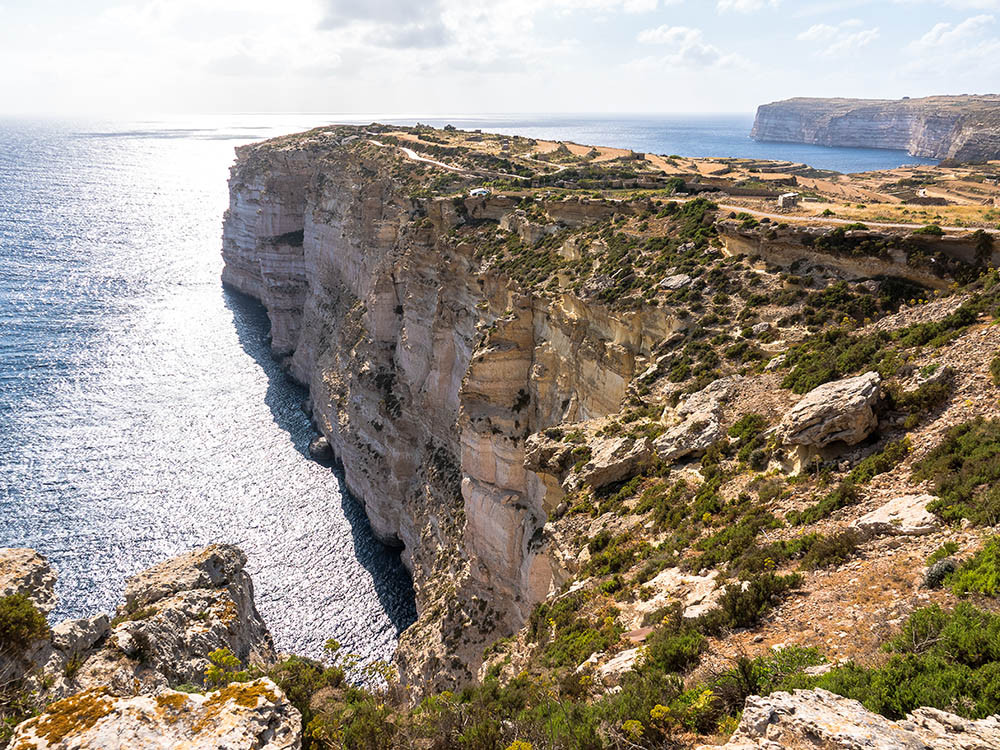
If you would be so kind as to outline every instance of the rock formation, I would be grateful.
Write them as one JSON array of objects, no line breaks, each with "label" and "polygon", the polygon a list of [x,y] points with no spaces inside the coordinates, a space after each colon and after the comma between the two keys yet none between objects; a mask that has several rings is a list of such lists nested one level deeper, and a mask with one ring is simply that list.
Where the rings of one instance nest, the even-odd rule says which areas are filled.
[{"label": "rock formation", "polygon": [[[665,310],[613,314],[601,303],[576,295],[529,296],[502,274],[492,273],[475,257],[475,246],[448,240],[453,231],[485,221],[500,222],[538,238],[552,233],[526,221],[510,198],[414,198],[409,193],[414,164],[397,152],[331,129],[240,148],[230,181],[231,200],[224,227],[224,282],[263,301],[272,322],[275,353],[287,355],[291,374],[310,388],[314,420],[342,463],[347,486],[363,503],[376,535],[385,542],[404,546],[404,560],[413,572],[419,613],[436,612],[403,635],[398,660],[405,678],[414,682],[471,680],[486,642],[514,629],[538,602],[564,579],[547,550],[546,519],[562,497],[551,481],[525,468],[527,437],[549,426],[617,413],[627,385],[654,345],[679,325]],[[578,227],[610,215],[607,203],[571,200],[548,206],[549,223]],[[301,232],[301,246],[278,240]],[[303,297],[287,293],[306,285]]]},{"label": "rock formation", "polygon": [[829,146],[875,148],[905,150],[916,156],[963,161],[984,161],[1000,157],[1000,98],[993,96],[938,96],[918,99],[887,100],[831,99],[797,98],[759,106],[751,137],[757,140],[814,144]]},{"label": "rock formation", "polygon": [[153,695],[118,697],[101,688],[94,688],[53,703],[38,716],[18,725],[8,750],[111,750],[117,748],[133,750],[163,750],[182,747],[191,750],[298,750],[301,746],[301,716],[272,681],[264,678],[252,682],[232,684],[218,691],[203,694],[163,690]]},{"label": "rock formation", "polygon": [[[902,721],[893,721],[868,711],[858,702],[818,689],[810,691],[778,692],[766,697],[754,696],[748,698],[738,729],[727,744],[719,746],[718,750],[847,750],[926,750],[933,748],[956,750],[988,750],[1000,747],[1000,721],[997,716],[974,722],[937,709],[919,708]],[[707,745],[698,750],[714,750]]]},{"label": "rock formation", "polygon": [[822,448],[835,442],[843,442],[849,445],[857,444],[868,436],[878,424],[874,408],[880,397],[881,378],[875,371],[861,375],[824,384],[807,393],[784,417],[778,427],[777,436],[785,444]]},{"label": "rock formation", "polygon": [[[227,545],[215,545],[168,560],[127,580],[125,604],[112,621],[104,614],[54,625],[48,638],[31,643],[21,655],[20,668],[29,684],[42,688],[46,698],[60,698],[83,689],[104,688],[119,694],[148,693],[176,684],[201,684],[211,651],[226,647],[244,663],[267,667],[276,660],[270,635],[254,604],[252,582],[243,568],[247,559],[238,548]],[[34,601],[53,602],[55,578],[44,559],[32,550],[0,550],[0,569],[5,570],[5,586],[27,593]]]}]

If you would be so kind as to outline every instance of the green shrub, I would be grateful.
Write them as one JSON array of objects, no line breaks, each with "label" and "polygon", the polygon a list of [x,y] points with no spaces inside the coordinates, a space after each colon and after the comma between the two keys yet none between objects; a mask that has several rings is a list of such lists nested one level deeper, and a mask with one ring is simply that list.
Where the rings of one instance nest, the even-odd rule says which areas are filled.
[{"label": "green shrub", "polygon": [[903,461],[910,452],[911,444],[908,436],[899,440],[888,443],[882,451],[867,457],[858,463],[856,467],[849,473],[849,480],[855,485],[867,483],[876,476],[887,472]]},{"label": "green shrub", "polygon": [[953,541],[947,541],[942,546],[937,549],[928,557],[927,562],[929,566],[947,557],[949,557],[955,554],[959,551],[959,545]]},{"label": "green shrub", "polygon": [[[313,705],[313,695],[325,688],[339,688],[343,686],[345,676],[343,670],[338,667],[327,667],[317,661],[304,657],[290,656],[270,669],[268,675],[281,689],[301,714],[303,727],[308,727],[316,715]],[[303,739],[303,750],[323,746],[312,742],[312,738],[307,731]]]},{"label": "green shrub", "polygon": [[935,605],[915,611],[903,626],[901,633],[886,644],[886,649],[893,654],[885,665],[868,669],[855,664],[846,665],[818,678],[800,681],[793,687],[820,687],[861,702],[869,709],[897,720],[918,707],[929,706],[950,711],[969,718],[982,718],[1000,712],[1000,617],[963,602],[948,613]]},{"label": "green shrub", "polygon": [[913,234],[935,236],[944,236],[944,231],[938,224],[928,224],[920,228],[913,230]]},{"label": "green shrub", "polygon": [[792,525],[806,525],[823,519],[840,509],[856,503],[859,498],[859,494],[852,480],[848,477],[844,480],[833,490],[823,497],[817,502],[801,511],[790,511],[786,516],[787,522]]},{"label": "green shrub", "polygon": [[990,372],[994,385],[1000,386],[1000,353],[991,360],[990,367]]},{"label": "green shrub", "polygon": [[45,617],[26,594],[18,593],[0,598],[0,644],[12,646],[19,651],[23,651],[35,641],[45,638],[49,635],[49,627]]},{"label": "green shrub", "polygon": [[802,577],[798,574],[778,575],[771,573],[763,573],[745,581],[728,584],[719,602],[719,608],[704,615],[698,620],[698,624],[705,632],[717,633],[723,630],[750,627],[758,624],[764,615],[780,597],[801,584]]},{"label": "green shrub", "polygon": [[819,537],[812,545],[802,560],[802,567],[806,569],[816,569],[841,564],[850,558],[854,553],[862,540],[861,535],[855,530],[848,528],[826,537]]},{"label": "green shrub", "polygon": [[951,588],[958,595],[976,594],[994,597],[1000,592],[1000,538],[994,537],[987,541],[984,547],[971,558],[960,565],[950,579]]},{"label": "green shrub", "polygon": [[916,481],[931,480],[934,484],[934,493],[938,498],[927,507],[948,522],[966,518],[979,525],[996,525],[1000,518],[1000,461],[996,460],[1000,452],[1000,420],[987,420],[979,417],[974,420],[955,426],[947,432],[941,443],[926,456],[914,470],[912,478]]},{"label": "green shrub", "polygon": [[244,669],[240,660],[227,648],[221,648],[208,653],[210,664],[205,670],[204,681],[206,687],[212,689],[221,688],[235,682],[246,682],[254,678],[256,670]]}]

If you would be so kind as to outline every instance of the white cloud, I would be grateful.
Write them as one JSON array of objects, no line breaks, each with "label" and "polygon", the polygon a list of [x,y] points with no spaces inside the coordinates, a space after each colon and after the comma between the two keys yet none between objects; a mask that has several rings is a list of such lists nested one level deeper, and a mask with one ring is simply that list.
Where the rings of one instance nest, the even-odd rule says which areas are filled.
[{"label": "white cloud", "polygon": [[974,70],[982,74],[1000,73],[1000,41],[995,32],[996,18],[988,13],[970,17],[959,23],[939,22],[922,36],[908,45],[906,51],[911,58],[905,72],[916,74],[925,74],[930,71],[967,71]]},{"label": "white cloud", "polygon": [[844,55],[869,45],[880,37],[880,31],[878,27],[851,31],[863,25],[861,19],[849,19],[836,25],[824,24],[815,24],[797,35],[796,39],[800,41],[809,42],[819,45],[818,54],[827,57],[835,57]]},{"label": "white cloud", "polygon": [[658,58],[645,58],[634,63],[640,67],[663,66],[701,69],[722,66],[736,61],[736,56],[725,53],[717,47],[705,41],[702,29],[680,26],[660,25],[661,26],[644,30],[637,35],[637,39],[641,44],[661,45],[668,48],[667,54]]},{"label": "white cloud", "polygon": [[742,13],[749,13],[758,11],[767,7],[776,8],[780,5],[781,0],[717,0],[717,10],[722,13],[730,11]]}]

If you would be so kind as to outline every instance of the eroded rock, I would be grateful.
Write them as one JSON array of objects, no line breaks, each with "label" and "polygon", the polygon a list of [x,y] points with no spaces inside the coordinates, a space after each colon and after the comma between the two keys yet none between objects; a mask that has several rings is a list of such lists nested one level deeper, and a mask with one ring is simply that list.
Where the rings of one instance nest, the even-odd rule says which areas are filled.
[{"label": "eroded rock", "polygon": [[777,436],[786,445],[821,448],[839,441],[852,446],[867,438],[878,425],[875,408],[880,396],[881,377],[875,371],[861,375],[824,384],[807,393],[783,418],[777,429]]},{"label": "eroded rock", "polygon": [[[956,750],[984,750],[1000,748],[1000,721],[997,716],[974,722],[933,708],[919,708],[905,720],[896,722],[869,711],[860,703],[820,689],[810,691],[776,692],[767,697],[753,696],[747,699],[740,724],[728,743],[718,747],[728,750],[846,750],[922,750],[933,748]],[[703,746],[698,750],[711,750],[713,746]]]},{"label": "eroded rock", "polygon": [[570,481],[574,487],[584,485],[596,489],[634,476],[651,464],[654,455],[649,438],[634,439],[629,437],[620,437],[607,440],[599,440],[591,443],[592,457]]},{"label": "eroded rock", "polygon": [[56,575],[46,559],[34,550],[26,548],[2,548],[0,552],[0,598],[16,594],[26,594],[41,612],[48,614],[55,607],[56,601],[55,589]]},{"label": "eroded rock", "polygon": [[183,748],[187,750],[296,750],[301,747],[301,716],[275,684],[263,677],[250,683],[236,683],[205,695],[165,690],[153,696],[116,697],[106,690],[91,689],[56,702],[38,716],[20,724],[15,731],[8,750],[111,750],[117,748],[133,750],[164,750],[168,748]]},{"label": "eroded rock", "polygon": [[927,510],[927,504],[937,498],[923,493],[922,495],[907,495],[895,498],[857,520],[853,525],[867,536],[888,535],[921,535],[931,533],[937,529],[939,524],[937,517]]}]

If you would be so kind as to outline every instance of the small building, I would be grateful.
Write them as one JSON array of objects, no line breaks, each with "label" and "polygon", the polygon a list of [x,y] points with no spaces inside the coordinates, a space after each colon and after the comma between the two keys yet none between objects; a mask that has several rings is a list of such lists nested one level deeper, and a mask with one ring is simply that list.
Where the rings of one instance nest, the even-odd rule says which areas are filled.
[{"label": "small building", "polygon": [[474,198],[477,197],[487,197],[491,195],[491,191],[487,188],[476,188],[469,191],[469,196]]},{"label": "small building", "polygon": [[800,194],[796,192],[790,192],[779,195],[778,200],[778,208],[790,208],[797,207],[800,202]]}]

